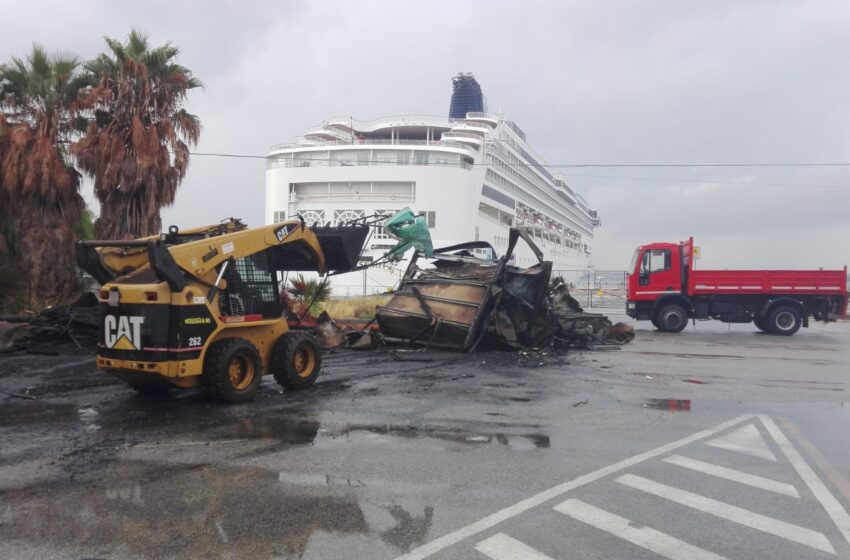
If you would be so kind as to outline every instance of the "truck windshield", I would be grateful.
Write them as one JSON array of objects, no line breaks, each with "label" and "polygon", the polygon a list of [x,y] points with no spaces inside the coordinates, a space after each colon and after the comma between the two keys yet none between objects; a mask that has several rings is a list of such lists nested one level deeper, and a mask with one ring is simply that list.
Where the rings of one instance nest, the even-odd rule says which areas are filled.
[{"label": "truck windshield", "polygon": [[628,271],[631,275],[636,272],[636,268],[640,252],[640,247],[634,251],[629,267]]}]

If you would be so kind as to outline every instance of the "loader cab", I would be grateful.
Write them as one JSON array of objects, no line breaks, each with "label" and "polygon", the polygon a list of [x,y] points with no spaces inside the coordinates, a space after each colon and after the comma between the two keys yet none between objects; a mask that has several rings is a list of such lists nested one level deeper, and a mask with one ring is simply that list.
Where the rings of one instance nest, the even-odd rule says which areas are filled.
[{"label": "loader cab", "polygon": [[635,251],[631,262],[628,286],[628,299],[632,301],[653,300],[666,293],[681,293],[682,289],[681,262],[681,252],[678,244],[666,243],[655,243],[638,247]]},{"label": "loader cab", "polygon": [[225,276],[227,283],[227,288],[221,292],[219,300],[219,310],[223,316],[247,316],[265,319],[280,318],[283,310],[278,291],[278,285],[275,272],[270,269],[267,251],[263,251],[234,260],[233,265],[226,269]]}]

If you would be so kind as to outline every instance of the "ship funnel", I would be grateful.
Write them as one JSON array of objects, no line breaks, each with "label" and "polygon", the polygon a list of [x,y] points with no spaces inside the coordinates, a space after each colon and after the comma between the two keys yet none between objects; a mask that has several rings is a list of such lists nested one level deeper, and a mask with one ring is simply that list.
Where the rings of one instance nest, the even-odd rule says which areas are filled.
[{"label": "ship funnel", "polygon": [[472,73],[460,73],[452,79],[453,85],[453,92],[450,105],[449,118],[465,118],[468,112],[484,112],[484,97],[481,88]]}]

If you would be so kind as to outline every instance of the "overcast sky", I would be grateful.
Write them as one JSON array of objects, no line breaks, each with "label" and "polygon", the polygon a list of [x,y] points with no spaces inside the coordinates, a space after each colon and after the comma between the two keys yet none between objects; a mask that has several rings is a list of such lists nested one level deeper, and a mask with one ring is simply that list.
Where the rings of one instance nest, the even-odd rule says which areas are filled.
[{"label": "overcast sky", "polygon": [[[132,26],[148,33],[155,44],[170,40],[181,47],[181,61],[205,83],[205,90],[192,94],[188,108],[200,117],[204,126],[197,151],[265,155],[272,144],[286,142],[333,114],[365,119],[404,113],[447,114],[453,74],[471,70],[481,84],[491,110],[501,109],[524,129],[533,148],[553,164],[624,163],[719,163],[850,162],[850,1],[799,1],[505,1],[269,2],[233,1],[53,2],[0,0],[0,56],[25,55],[33,41],[89,59],[104,49],[103,35],[123,38]],[[850,263],[850,167],[766,168],[591,168],[563,169],[571,184],[597,208],[604,223],[595,236],[594,261],[598,268],[625,269],[634,246],[651,241],[676,241],[693,235],[702,249],[701,267],[839,267]],[[175,206],[164,211],[163,224],[196,225],[235,215],[257,226],[263,222],[264,160],[194,157]]]}]

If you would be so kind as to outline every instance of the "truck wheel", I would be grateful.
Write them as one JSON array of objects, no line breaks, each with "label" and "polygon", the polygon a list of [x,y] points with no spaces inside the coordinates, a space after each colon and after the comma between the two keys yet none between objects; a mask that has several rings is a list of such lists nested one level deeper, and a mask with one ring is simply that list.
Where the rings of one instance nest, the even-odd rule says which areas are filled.
[{"label": "truck wheel", "polygon": [[669,304],[662,307],[658,312],[655,319],[659,330],[663,332],[681,332],[687,326],[688,316],[687,312],[684,307],[678,304]]},{"label": "truck wheel", "polygon": [[759,316],[753,316],[753,324],[760,330],[764,332],[770,332],[766,324],[766,318]]},{"label": "truck wheel", "polygon": [[275,380],[286,389],[295,390],[304,389],[314,384],[319,374],[321,365],[321,356],[320,349],[312,335],[305,333],[288,332],[280,337],[272,350],[271,367]]},{"label": "truck wheel", "polygon": [[207,353],[202,381],[206,387],[216,398],[228,402],[239,402],[250,400],[258,389],[261,379],[261,372],[259,355],[254,345],[245,339],[237,338],[229,338],[214,343]]},{"label": "truck wheel", "polygon": [[766,325],[771,333],[775,334],[788,336],[792,335],[798,331],[802,324],[802,316],[798,309],[792,306],[778,306],[770,311],[768,315]]}]

